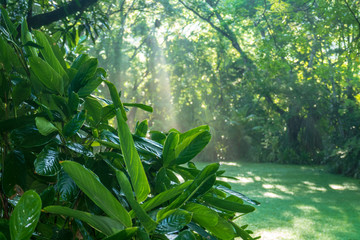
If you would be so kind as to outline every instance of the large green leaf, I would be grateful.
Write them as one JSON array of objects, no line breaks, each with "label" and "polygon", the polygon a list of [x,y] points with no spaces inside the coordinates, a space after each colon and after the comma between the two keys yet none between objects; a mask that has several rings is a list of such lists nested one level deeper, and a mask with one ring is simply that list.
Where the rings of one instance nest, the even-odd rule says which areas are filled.
[{"label": "large green leaf", "polygon": [[123,106],[130,107],[136,107],[148,112],[153,112],[153,108],[150,106],[142,104],[134,103],[123,103]]},{"label": "large green leaf", "polygon": [[88,59],[80,65],[75,76],[74,77],[71,82],[70,89],[70,91],[78,92],[81,88],[85,86],[89,80],[93,77],[96,72],[98,63],[98,60],[95,58],[91,58],[89,59]]},{"label": "large green leaf", "polygon": [[122,116],[121,111],[117,109],[116,115],[118,126],[118,133],[120,141],[120,145],[128,173],[129,173],[132,185],[134,189],[136,197],[138,202],[141,202],[145,200],[150,192],[150,188],[143,166],[137,151],[136,150],[132,136],[128,126]]},{"label": "large green leaf", "polygon": [[156,157],[161,158],[162,154],[162,150],[163,146],[160,144],[152,140],[134,135],[133,134],[133,138],[136,150],[140,153],[143,154],[149,154]]},{"label": "large green leaf", "polygon": [[211,136],[210,132],[208,131],[200,131],[192,135],[186,137],[182,140],[180,139],[179,143],[175,150],[175,154],[176,158],[173,162],[177,164],[182,164],[187,162],[194,158],[197,154],[201,152],[206,145],[210,142]]},{"label": "large green leaf", "polygon": [[46,136],[43,135],[39,133],[38,129],[36,128],[35,124],[27,124],[15,129],[11,132],[10,137],[13,142],[14,145],[17,146],[27,148],[42,146],[48,143],[53,140],[54,136],[54,134],[50,134]]},{"label": "large green leaf", "polygon": [[36,76],[44,86],[53,91],[62,95],[64,93],[63,84],[63,80],[60,74],[53,69],[49,64],[40,58],[35,56],[31,57],[29,57],[29,62],[31,69]]},{"label": "large green leaf", "polygon": [[124,173],[120,171],[117,171],[116,174],[117,179],[122,191],[123,191],[130,205],[134,211],[137,217],[146,230],[147,232],[151,232],[155,229],[157,224],[156,223],[146,212],[139,204],[135,199],[131,185],[128,179]]},{"label": "large green leaf", "polygon": [[222,209],[240,213],[248,213],[254,211],[255,209],[253,206],[241,204],[237,202],[230,201],[210,196],[202,196],[202,199],[209,204],[217,208],[221,208]]},{"label": "large green leaf", "polygon": [[148,122],[149,121],[145,120],[140,123],[136,125],[136,129],[135,134],[136,135],[140,137],[146,137],[146,136],[148,129]]},{"label": "large green leaf", "polygon": [[218,223],[219,217],[219,215],[213,210],[203,205],[195,203],[187,203],[183,208],[193,214],[193,220],[197,222],[201,225],[203,225],[201,223],[205,222],[210,226],[214,226]]},{"label": "large green leaf", "polygon": [[101,83],[105,78],[106,77],[106,73],[104,69],[98,67],[94,75],[95,76],[93,76],[85,82],[83,86],[79,89],[78,93],[80,97],[85,97],[91,94]]},{"label": "large green leaf", "polygon": [[167,233],[181,230],[183,228],[190,222],[192,218],[192,214],[190,212],[180,209],[175,209],[177,210],[172,210],[167,213],[159,222],[156,228],[156,232],[163,233]]},{"label": "large green leaf", "polygon": [[130,227],[132,228],[127,228],[115,234],[103,239],[104,240],[127,240],[132,239],[132,238],[137,232],[139,228],[137,227]]},{"label": "large green leaf", "polygon": [[113,101],[113,106],[114,104],[115,110],[116,110],[120,109],[122,117],[123,117],[124,121],[127,121],[127,118],[125,110],[123,105],[120,99],[120,97],[118,93],[114,84],[108,81],[104,81],[107,85],[108,86],[112,101]]},{"label": "large green leaf", "polygon": [[61,168],[59,162],[59,157],[60,153],[59,150],[51,146],[47,145],[38,155],[34,162],[35,172],[40,175],[47,176],[53,176],[57,174]]},{"label": "large green leaf", "polygon": [[97,98],[89,97],[89,96],[85,98],[85,108],[87,111],[87,122],[89,122],[93,126],[97,125],[100,121],[102,117],[102,105],[95,99]]},{"label": "large green leaf", "polygon": [[169,205],[165,208],[159,211],[156,218],[161,219],[166,213],[166,212],[179,207],[186,203],[206,182],[214,176],[219,167],[219,163],[212,163],[214,164],[210,164],[203,169],[196,177],[192,183],[184,190],[183,194],[182,194],[178,197]]},{"label": "large green leaf", "polygon": [[76,69],[78,70],[84,63],[90,59],[88,55],[86,54],[80,54],[73,62],[71,66],[71,68]]},{"label": "large green leaf", "polygon": [[58,175],[58,180],[56,186],[56,187],[60,194],[60,196],[62,200],[70,202],[74,200],[79,191],[79,189],[76,184],[72,179],[65,171],[61,170]]},{"label": "large green leaf", "polygon": [[40,114],[33,115],[23,116],[15,118],[11,118],[0,122],[0,132],[6,131],[10,131],[9,132],[19,127],[20,126],[27,126],[30,124],[35,124],[35,118]]},{"label": "large green leaf", "polygon": [[175,151],[177,144],[178,146],[179,138],[179,134],[175,132],[171,132],[167,137],[164,145],[163,152],[163,165],[164,167],[168,167],[171,162],[175,159]]},{"label": "large green leaf", "polygon": [[235,224],[236,223],[231,222],[231,223],[235,229],[236,231],[237,236],[241,237],[244,240],[254,240],[254,238],[250,236],[250,234],[244,229]]},{"label": "large green leaf", "polygon": [[179,142],[181,142],[188,138],[204,131],[210,131],[210,129],[208,125],[201,125],[203,126],[199,126],[195,128],[189,130],[185,132],[180,134],[180,137]]},{"label": "large green leaf", "polygon": [[243,194],[233,190],[224,186],[218,185],[216,188],[228,194],[239,198],[246,202],[247,202],[254,205],[260,205],[260,203],[258,201],[251,199]]},{"label": "large green leaf", "polygon": [[69,141],[66,143],[66,147],[74,152],[75,152],[84,156],[89,157],[94,157],[94,153],[90,150],[88,149],[83,145],[79,143]]},{"label": "large green leaf", "polygon": [[40,49],[41,54],[49,65],[62,77],[67,77],[65,70],[56,57],[48,40],[46,36],[43,32],[35,30],[36,31],[33,31],[35,38],[38,44],[44,48]]},{"label": "large green leaf", "polygon": [[189,223],[188,226],[190,229],[196,232],[202,237],[205,239],[212,240],[219,240],[213,236],[203,229],[203,228],[192,221],[192,222]]},{"label": "large green leaf", "polygon": [[9,36],[9,38],[13,38],[17,38],[17,34],[18,34],[16,27],[9,17],[8,14],[8,13],[4,7],[2,6],[0,7],[1,13],[0,17],[3,19],[3,20],[5,24],[3,25],[5,26],[12,36],[12,37]]},{"label": "large green leaf", "polygon": [[11,239],[18,240],[28,240],[32,235],[35,229],[39,219],[41,211],[41,200],[39,196],[35,191],[29,190],[23,194],[16,206],[11,216],[10,221],[10,227]]},{"label": "large green leaf", "polygon": [[208,223],[202,223],[201,225],[211,232],[212,234],[220,239],[229,240],[233,239],[237,236],[236,231],[232,224],[228,221],[221,217],[220,217],[217,224],[214,226],[208,225]]},{"label": "large green leaf", "polygon": [[109,216],[121,222],[124,226],[129,227],[132,225],[130,215],[114,196],[111,193],[99,180],[97,176],[91,171],[84,167],[78,163],[69,161],[65,161],[61,163],[64,170],[74,181],[83,192],[99,207]]},{"label": "large green leaf", "polygon": [[197,223],[212,233],[212,234],[221,239],[233,239],[236,235],[235,229],[232,224],[223,218],[218,215],[215,211],[202,205],[194,203],[188,203],[185,207],[185,209],[193,213],[193,221]]},{"label": "large green leaf", "polygon": [[[21,40],[23,45],[24,45],[29,42],[33,42],[32,36],[28,29],[28,27],[26,19],[23,19],[22,23],[21,24]],[[25,50],[28,56],[37,56],[37,53],[36,48],[29,46],[24,46]]]},{"label": "large green leaf", "polygon": [[85,121],[86,116],[85,115],[85,111],[83,110],[77,114],[64,126],[63,131],[64,136],[70,137],[76,134],[80,129]]},{"label": "large green leaf", "polygon": [[172,199],[176,197],[180,194],[183,193],[184,189],[185,189],[193,182],[191,181],[187,181],[182,184],[160,193],[153,198],[145,202],[144,203],[142,206],[145,210],[145,211],[149,211]]},{"label": "large green leaf", "polygon": [[43,117],[36,117],[35,120],[36,126],[38,130],[42,135],[46,136],[58,130],[52,123],[45,118]]},{"label": "large green leaf", "polygon": [[62,215],[71,217],[76,218],[87,223],[94,228],[108,236],[112,235],[124,229],[123,225],[119,222],[111,218],[103,216],[99,216],[86,212],[72,209],[67,207],[57,206],[49,206],[45,208],[44,207],[44,211],[50,213]]}]

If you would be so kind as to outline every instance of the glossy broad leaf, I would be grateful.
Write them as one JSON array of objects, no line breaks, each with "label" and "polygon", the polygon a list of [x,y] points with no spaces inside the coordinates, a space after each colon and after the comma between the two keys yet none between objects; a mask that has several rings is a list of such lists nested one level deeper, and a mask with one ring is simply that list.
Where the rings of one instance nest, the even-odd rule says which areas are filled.
[{"label": "glossy broad leaf", "polygon": [[54,134],[50,134],[46,136],[41,135],[35,125],[31,124],[28,124],[15,129],[11,132],[10,137],[14,145],[19,147],[28,148],[42,146],[48,143],[52,140],[53,140]]},{"label": "glossy broad leaf", "polygon": [[168,233],[181,230],[183,228],[190,222],[192,218],[192,214],[190,212],[180,209],[175,209],[177,210],[172,210],[167,213],[159,222],[156,228],[156,232],[163,233]]},{"label": "glossy broad leaf", "polygon": [[133,191],[130,183],[128,179],[124,173],[120,171],[117,171],[116,174],[117,179],[122,191],[123,191],[131,207],[142,224],[147,232],[151,232],[155,229],[157,224],[156,223],[146,212],[139,204],[135,199]]},{"label": "glossy broad leaf", "polygon": [[254,211],[255,209],[253,206],[241,204],[237,202],[234,202],[210,196],[203,196],[202,199],[209,204],[217,208],[218,208],[235,212],[242,213],[248,213]]},{"label": "glossy broad leaf", "polygon": [[156,217],[161,219],[166,212],[179,207],[186,203],[203,185],[205,183],[206,183],[208,179],[212,178],[215,174],[219,167],[219,163],[214,163],[205,167],[196,177],[189,187],[187,187],[183,193],[178,197],[169,205],[164,209],[160,210],[157,215],[158,216]]},{"label": "glossy broad leaf", "polygon": [[76,134],[80,129],[85,121],[85,111],[83,110],[74,116],[74,118],[72,119],[64,126],[63,131],[64,136],[70,137]]},{"label": "glossy broad leaf", "polygon": [[106,74],[105,70],[101,68],[97,68],[97,69],[94,76],[93,76],[88,80],[84,86],[79,89],[78,93],[80,97],[85,97],[89,95],[101,84],[104,79],[105,81]]},{"label": "glossy broad leaf", "polygon": [[149,121],[145,120],[140,123],[136,125],[135,134],[136,135],[140,137],[146,137],[146,136],[148,129],[148,122]]},{"label": "glossy broad leaf", "polygon": [[43,85],[54,92],[59,93],[62,95],[64,93],[63,88],[63,79],[60,74],[53,69],[49,64],[40,58],[35,56],[33,57],[29,57],[29,62],[31,69],[33,72]]},{"label": "glossy broad leaf", "polygon": [[243,194],[233,190],[220,185],[219,185],[217,186],[216,187],[216,188],[230,195],[236,196],[237,197],[243,200],[244,201],[254,205],[260,205],[259,201],[253,200],[249,198]]},{"label": "glossy broad leaf", "polygon": [[148,112],[152,112],[151,113],[153,112],[153,108],[150,106],[142,104],[134,103],[123,103],[123,106],[130,107],[136,107]]},{"label": "glossy broad leaf", "polygon": [[96,58],[89,58],[79,66],[79,68],[76,73],[70,84],[70,91],[78,92],[81,88],[85,86],[89,80],[93,77],[97,69],[98,61]]},{"label": "glossy broad leaf", "polygon": [[168,167],[170,164],[175,158],[175,150],[178,144],[179,140],[179,134],[175,132],[171,132],[167,137],[164,145],[163,152],[163,165],[164,167]]},{"label": "glossy broad leaf", "polygon": [[42,135],[46,136],[54,132],[55,132],[59,130],[49,121],[46,118],[42,117],[36,117],[35,120],[36,126],[39,131]]},{"label": "glossy broad leaf", "polygon": [[61,170],[58,175],[58,180],[56,186],[57,191],[59,191],[61,199],[64,201],[66,201],[70,202],[74,200],[79,191],[79,189],[76,184],[72,179],[65,171]]},{"label": "glossy broad leaf", "polygon": [[206,223],[202,223],[203,228],[204,227],[215,236],[220,239],[229,240],[230,240],[234,239],[237,235],[236,231],[232,224],[228,221],[221,217],[219,217],[218,223],[214,226],[209,225]]},{"label": "glossy broad leaf", "polygon": [[185,189],[193,182],[191,181],[187,181],[182,184],[160,193],[153,198],[145,202],[144,203],[142,206],[145,210],[145,211],[149,211],[172,199],[176,197],[180,194],[183,193],[184,189]]},{"label": "glossy broad leaf", "polygon": [[240,227],[234,223],[232,223],[232,224],[236,231],[237,236],[241,237],[244,240],[254,240],[254,238],[250,236],[250,234],[244,229]]},{"label": "glossy broad leaf", "polygon": [[41,200],[39,196],[35,191],[29,190],[23,194],[15,208],[11,216],[10,221],[10,227],[11,239],[22,240],[28,240],[32,235],[37,225],[40,216],[41,210]]},{"label": "glossy broad leaf", "polygon": [[67,207],[57,206],[49,206],[45,208],[44,207],[44,211],[50,213],[76,218],[82,221],[87,223],[94,228],[108,236],[112,235],[124,229],[123,225],[119,222],[111,218],[103,216],[99,216],[86,212],[72,209]]},{"label": "glossy broad leaf", "polygon": [[93,125],[90,126],[94,126],[96,125],[100,122],[102,115],[101,116],[102,110],[102,105],[95,99],[97,98],[89,97],[89,96],[85,98],[85,108],[87,111],[87,122],[88,122]]},{"label": "glossy broad leaf", "polygon": [[103,184],[99,180],[97,176],[91,171],[78,163],[69,161],[65,161],[61,163],[64,170],[74,181],[81,190],[99,207],[109,216],[115,219],[123,224],[124,226],[129,227],[132,225],[130,216],[123,206],[119,202]]},{"label": "glossy broad leaf", "polygon": [[43,32],[35,30],[33,33],[38,44],[43,47],[40,51],[42,55],[48,64],[62,77],[64,77],[66,74],[65,70],[56,57],[48,40],[46,36]]},{"label": "glossy broad leaf", "polygon": [[130,176],[131,182],[135,192],[136,197],[138,202],[141,202],[145,200],[150,192],[150,187],[141,161],[137,151],[136,150],[133,139],[128,126],[123,118],[119,109],[118,109],[116,114],[118,126],[118,133],[120,141],[120,145],[121,149],[124,159],[127,170]]},{"label": "glossy broad leaf", "polygon": [[114,84],[108,81],[104,81],[107,85],[108,86],[115,110],[120,110],[122,117],[125,120],[123,121],[127,121],[127,118],[125,110],[123,104],[120,99],[120,97],[118,93]]},{"label": "glossy broad leaf", "polygon": [[176,158],[173,162],[177,164],[182,164],[187,162],[191,160],[199,153],[203,150],[206,145],[210,142],[211,136],[211,135],[209,131],[202,131],[187,137],[182,140],[183,141],[180,140],[178,145],[175,150],[175,154]]},{"label": "glossy broad leaf", "polygon": [[187,203],[183,208],[193,214],[193,220],[201,225],[202,225],[202,223],[206,222],[207,225],[212,226],[216,226],[219,220],[219,215],[213,210],[201,204],[193,203]]},{"label": "glossy broad leaf", "polygon": [[194,222],[190,222],[188,225],[189,228],[200,235],[202,237],[205,239],[210,240],[219,240],[207,232],[201,227],[195,223]]},{"label": "glossy broad leaf", "polygon": [[61,167],[59,163],[59,157],[60,153],[58,149],[54,147],[48,145],[40,152],[34,162],[35,172],[40,175],[47,176],[53,176],[57,174],[60,171]]},{"label": "glossy broad leaf", "polygon": [[143,154],[149,154],[156,157],[161,158],[162,154],[162,150],[163,146],[152,140],[134,135],[133,134],[133,138],[136,150],[140,153]]},{"label": "glossy broad leaf", "polygon": [[86,148],[82,144],[74,142],[69,141],[66,143],[66,147],[71,150],[79,154],[83,155],[87,157],[94,157],[94,153],[90,150]]}]

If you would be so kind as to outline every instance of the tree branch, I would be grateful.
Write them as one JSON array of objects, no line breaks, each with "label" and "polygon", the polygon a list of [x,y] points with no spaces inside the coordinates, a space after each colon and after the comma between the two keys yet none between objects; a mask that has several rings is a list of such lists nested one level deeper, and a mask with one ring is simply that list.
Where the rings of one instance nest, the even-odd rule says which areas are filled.
[{"label": "tree branch", "polygon": [[43,26],[48,25],[54,22],[58,21],[79,11],[84,11],[85,9],[98,2],[98,0],[73,0],[66,5],[55,10],[50,12],[33,16],[28,19],[28,25],[29,27],[37,29]]}]

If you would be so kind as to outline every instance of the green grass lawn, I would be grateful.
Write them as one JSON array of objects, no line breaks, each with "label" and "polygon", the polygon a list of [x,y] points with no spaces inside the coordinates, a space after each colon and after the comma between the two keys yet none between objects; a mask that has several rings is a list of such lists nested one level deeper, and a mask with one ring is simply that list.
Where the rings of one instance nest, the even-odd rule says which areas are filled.
[{"label": "green grass lawn", "polygon": [[[233,189],[261,202],[256,211],[238,219],[239,225],[249,224],[249,229],[254,231],[255,236],[261,235],[263,240],[289,240],[293,239],[306,240],[310,239],[323,240],[333,240],[337,239],[346,240],[360,240],[360,181],[327,173],[318,167],[283,165],[264,163],[222,163],[221,169],[226,170],[226,175],[235,177],[238,179],[227,181],[232,185]],[[201,168],[203,163],[198,163]]]}]

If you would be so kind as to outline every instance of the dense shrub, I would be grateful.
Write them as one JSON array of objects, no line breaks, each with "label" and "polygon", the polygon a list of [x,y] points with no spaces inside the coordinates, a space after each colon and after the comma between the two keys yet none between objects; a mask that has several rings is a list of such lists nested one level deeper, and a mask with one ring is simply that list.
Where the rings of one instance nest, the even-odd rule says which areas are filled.
[{"label": "dense shrub", "polygon": [[[224,177],[218,163],[211,164],[200,170],[191,160],[209,143],[211,136],[208,126],[201,126],[182,133],[174,129],[165,134],[153,130],[149,139],[147,120],[136,125],[135,133],[131,133],[127,123],[127,109],[134,107],[151,112],[152,107],[136,103],[123,103],[114,85],[106,79],[106,71],[98,66],[97,59],[81,53],[71,62],[65,53],[64,47],[57,46],[56,33],[51,36],[41,31],[28,32],[25,20],[21,24],[21,40],[18,40],[17,25],[10,21],[2,8],[0,43],[0,71],[1,107],[0,121],[1,143],[1,180],[0,239],[200,239],[233,239],[237,237],[252,239],[251,232],[233,222],[240,214],[246,214],[255,210],[256,202],[233,190],[229,184],[217,178]],[[111,97],[111,101],[93,93],[100,84],[107,84]]]}]

